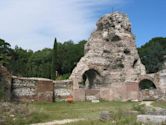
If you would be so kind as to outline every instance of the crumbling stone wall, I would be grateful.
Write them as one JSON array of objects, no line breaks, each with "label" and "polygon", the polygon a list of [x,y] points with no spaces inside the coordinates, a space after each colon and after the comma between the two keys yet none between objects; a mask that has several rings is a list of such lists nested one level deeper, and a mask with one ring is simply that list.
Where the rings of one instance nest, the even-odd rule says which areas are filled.
[{"label": "crumbling stone wall", "polygon": [[[146,74],[144,65],[141,63],[136,47],[135,42],[135,38],[131,31],[131,24],[126,14],[115,12],[104,16],[97,22],[97,29],[93,32],[85,46],[85,54],[78,63],[71,74],[70,78],[73,82],[73,94],[75,100],[85,100],[89,97],[94,97],[107,100],[134,100],[155,99],[166,97],[166,70],[163,70],[157,73],[153,74]],[[157,90],[140,90],[139,85],[140,81],[145,79],[150,80],[155,84]]]},{"label": "crumbling stone wall", "polygon": [[11,75],[8,71],[4,66],[0,65],[0,90],[2,95],[1,95],[3,100],[8,101],[10,101],[11,97]]},{"label": "crumbling stone wall", "polygon": [[58,81],[54,81],[54,100],[57,101],[63,101],[68,97],[66,96],[72,95],[72,81],[70,80],[58,80],[60,81],[56,80]]},{"label": "crumbling stone wall", "polygon": [[[85,54],[74,69],[70,77],[74,84],[73,89],[80,89],[80,86],[83,82],[86,86],[87,83],[92,84],[94,89],[100,88],[102,90],[107,93],[107,97],[105,94],[101,94],[100,98],[106,98],[107,100],[120,99],[125,99],[129,98],[126,96],[127,92],[126,85],[127,83],[131,83],[138,82],[139,75],[145,75],[145,66],[141,63],[136,47],[135,42],[135,38],[131,31],[131,24],[127,16],[127,15],[117,12],[105,15],[97,23],[97,28],[95,32],[94,31],[85,46]],[[92,73],[88,75],[87,71],[93,71],[97,73],[94,76]],[[85,73],[87,77],[83,77]],[[139,97],[135,97],[136,99]]]},{"label": "crumbling stone wall", "polygon": [[48,79],[36,78],[29,78],[17,77],[13,77],[12,84],[12,96],[13,100],[22,101],[47,101],[52,102],[53,100],[53,81]]},{"label": "crumbling stone wall", "polygon": [[66,96],[72,95],[72,81],[70,80],[65,80],[53,81],[49,79],[37,78],[33,78],[17,77],[13,76],[12,81],[12,99],[18,101],[28,102],[31,101],[46,101],[50,102],[57,101],[63,101],[68,97]]}]

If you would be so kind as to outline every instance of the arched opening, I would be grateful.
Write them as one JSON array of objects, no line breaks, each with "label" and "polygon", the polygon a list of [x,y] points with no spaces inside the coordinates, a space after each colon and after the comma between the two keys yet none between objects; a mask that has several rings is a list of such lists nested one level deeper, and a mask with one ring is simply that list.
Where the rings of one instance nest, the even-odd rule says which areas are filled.
[{"label": "arched opening", "polygon": [[146,79],[142,80],[141,80],[139,84],[139,89],[142,90],[147,90],[145,89],[149,90],[156,89],[156,87],[154,83],[150,80]]},{"label": "arched opening", "polygon": [[90,69],[86,71],[83,75],[82,77],[83,79],[82,85],[81,83],[80,87],[89,88],[90,89],[95,88],[100,85],[102,80],[101,81],[101,76],[100,75],[97,71],[93,69]]}]

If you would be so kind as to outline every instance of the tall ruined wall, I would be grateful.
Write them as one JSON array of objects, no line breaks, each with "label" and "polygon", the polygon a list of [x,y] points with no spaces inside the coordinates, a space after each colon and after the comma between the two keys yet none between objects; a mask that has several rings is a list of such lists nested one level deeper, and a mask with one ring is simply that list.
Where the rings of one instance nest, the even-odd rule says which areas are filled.
[{"label": "tall ruined wall", "polygon": [[[73,71],[70,77],[71,81],[72,79],[74,83],[74,89],[78,89],[80,85],[78,84],[86,81],[86,78],[84,76],[85,72],[89,80],[89,82],[92,77],[93,79],[94,84],[98,84],[101,86],[117,86],[121,84],[130,82],[134,82],[138,81],[138,76],[140,75],[144,75],[145,73],[145,68],[143,64],[141,63],[136,47],[135,43],[135,39],[131,31],[131,25],[127,16],[124,14],[117,12],[114,13],[105,15],[97,22],[97,28],[95,32],[94,31],[85,46],[85,55],[81,59]],[[97,72],[92,74],[92,70]]]}]

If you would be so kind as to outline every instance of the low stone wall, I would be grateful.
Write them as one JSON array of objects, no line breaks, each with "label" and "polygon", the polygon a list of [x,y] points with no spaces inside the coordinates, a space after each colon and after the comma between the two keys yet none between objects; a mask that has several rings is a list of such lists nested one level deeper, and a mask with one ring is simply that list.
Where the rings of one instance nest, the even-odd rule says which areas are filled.
[{"label": "low stone wall", "polygon": [[67,80],[53,81],[49,79],[39,78],[33,78],[17,77],[13,76],[12,79],[12,99],[16,101],[28,102],[31,101],[48,101],[46,102],[60,101],[64,100],[68,97],[66,96],[72,95],[72,82],[71,80]]},{"label": "low stone wall", "polygon": [[17,77],[13,77],[12,80],[12,99],[18,101],[47,101],[52,102],[53,100],[53,81],[48,79],[36,78],[29,78]]},{"label": "low stone wall", "polygon": [[140,94],[140,99],[145,101],[154,100],[159,100],[163,97],[165,96],[163,94],[160,90],[156,89],[152,89],[150,90],[141,90],[139,96]]},{"label": "low stone wall", "polygon": [[73,95],[75,100],[80,101],[90,100],[97,99],[110,100],[108,101],[115,100],[119,100],[123,101],[132,100],[138,100],[139,94],[138,84],[135,82],[133,83],[126,83],[118,85],[117,84],[113,84],[110,86],[91,89],[82,88],[76,89],[73,90]]},{"label": "low stone wall", "polygon": [[66,96],[72,95],[72,81],[70,80],[59,80],[61,81],[56,81],[52,82],[54,83],[54,100],[57,101],[63,101],[68,97]]}]

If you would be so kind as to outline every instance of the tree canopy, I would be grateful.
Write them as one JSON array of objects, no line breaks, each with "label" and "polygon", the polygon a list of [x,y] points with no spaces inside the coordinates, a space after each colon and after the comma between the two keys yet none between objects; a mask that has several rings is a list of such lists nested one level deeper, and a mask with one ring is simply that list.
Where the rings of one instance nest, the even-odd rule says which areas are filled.
[{"label": "tree canopy", "polygon": [[147,73],[153,73],[157,72],[162,69],[162,66],[164,62],[164,57],[166,54],[166,38],[161,37],[157,37],[152,39],[144,45],[139,48],[138,49],[138,50],[142,63],[145,65]]},{"label": "tree canopy", "polygon": [[[77,43],[72,42],[74,41],[67,41],[63,43],[57,42],[55,42],[54,46],[55,50],[50,48],[45,48],[41,50],[38,51],[26,50],[22,48],[17,46],[13,49],[10,48],[10,44],[2,42],[7,45],[6,46],[5,48],[4,45],[1,47],[3,52],[5,53],[1,53],[2,57],[6,56],[7,54],[7,57],[0,59],[4,64],[5,60],[7,65],[6,65],[13,75],[19,76],[30,77],[36,77],[51,78],[52,67],[53,68],[57,70],[59,75],[70,74],[73,69],[77,63],[84,54],[84,44],[87,42],[84,40]],[[8,58],[8,54],[10,57],[8,61],[6,61],[6,58]],[[9,50],[13,52],[9,54],[8,53],[8,52]],[[53,64],[53,60],[55,61]],[[54,57],[53,55],[54,53]]]}]

